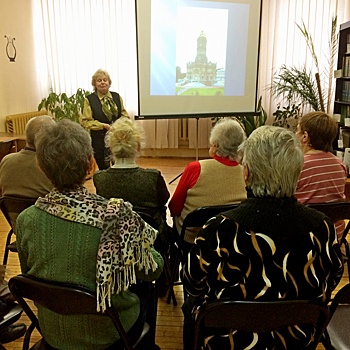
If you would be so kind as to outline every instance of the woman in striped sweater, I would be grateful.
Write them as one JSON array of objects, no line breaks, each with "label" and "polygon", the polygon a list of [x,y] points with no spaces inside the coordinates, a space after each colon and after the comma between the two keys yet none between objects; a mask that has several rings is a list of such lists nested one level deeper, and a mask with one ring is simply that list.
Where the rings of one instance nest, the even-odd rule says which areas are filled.
[{"label": "woman in striped sweater", "polygon": [[[338,127],[333,118],[324,112],[317,111],[306,114],[300,119],[297,129],[296,135],[301,143],[304,156],[304,164],[299,178],[295,195],[300,203],[304,204],[326,202],[338,201],[345,198],[345,185],[347,177],[347,169],[340,159],[330,152],[332,144],[337,135]],[[340,221],[335,224],[338,238],[340,238],[344,229],[344,222]]]}]

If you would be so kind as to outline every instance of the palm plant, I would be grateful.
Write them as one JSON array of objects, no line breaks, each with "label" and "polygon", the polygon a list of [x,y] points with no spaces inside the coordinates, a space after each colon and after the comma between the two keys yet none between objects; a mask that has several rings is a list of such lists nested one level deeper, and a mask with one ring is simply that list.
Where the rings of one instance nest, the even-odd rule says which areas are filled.
[{"label": "palm plant", "polygon": [[320,110],[320,106],[321,106],[316,82],[311,72],[306,70],[306,68],[288,67],[283,65],[280,69],[279,73],[275,74],[273,82],[270,91],[276,97],[282,97],[287,100],[289,105],[294,101],[300,100],[303,104],[307,103],[315,110]]},{"label": "palm plant", "polygon": [[[316,72],[315,74],[304,66],[300,68],[294,66],[290,67],[282,65],[278,73],[275,73],[272,84],[269,88],[273,96],[287,102],[288,106],[295,104],[309,105],[314,110],[320,110],[330,112],[331,104],[333,93],[333,72],[335,64],[335,58],[337,53],[338,41],[336,32],[337,24],[337,17],[332,18],[331,33],[329,44],[329,56],[327,65],[321,73],[319,65],[319,61],[315,52],[313,40],[303,21],[301,26],[297,24],[297,26],[303,35],[313,60]],[[326,106],[323,102],[326,101]],[[321,82],[323,82],[323,87]]]}]

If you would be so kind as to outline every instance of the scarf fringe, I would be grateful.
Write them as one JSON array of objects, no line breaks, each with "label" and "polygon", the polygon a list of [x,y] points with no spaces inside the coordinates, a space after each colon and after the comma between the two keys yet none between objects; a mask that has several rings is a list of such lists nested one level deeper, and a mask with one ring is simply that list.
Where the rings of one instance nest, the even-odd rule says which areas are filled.
[{"label": "scarf fringe", "polygon": [[132,284],[136,284],[137,280],[135,270],[135,266],[140,270],[144,269],[144,270],[147,275],[150,270],[153,272],[157,269],[158,265],[155,261],[151,252],[147,250],[142,250],[140,246],[135,253],[138,262],[129,265],[122,271],[116,271],[111,274],[111,278],[107,282],[102,285],[98,283],[97,286],[97,312],[105,312],[106,308],[111,306],[111,299],[113,294],[119,294],[120,292],[128,290],[129,286]]}]

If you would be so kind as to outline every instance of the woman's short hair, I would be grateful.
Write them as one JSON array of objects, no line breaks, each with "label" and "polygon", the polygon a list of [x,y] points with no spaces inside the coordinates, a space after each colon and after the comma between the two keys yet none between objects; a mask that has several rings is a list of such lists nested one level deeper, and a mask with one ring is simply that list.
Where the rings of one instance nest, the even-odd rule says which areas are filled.
[{"label": "woman's short hair", "polygon": [[94,91],[96,91],[96,82],[98,78],[106,76],[109,82],[109,85],[113,84],[112,83],[109,73],[105,70],[101,69],[98,69],[94,74],[92,77],[92,79],[91,83],[94,88]]},{"label": "woman's short hair", "polygon": [[308,113],[302,116],[299,121],[300,132],[304,133],[306,131],[309,137],[309,143],[312,148],[316,150],[321,150],[325,152],[331,151],[330,150],[333,142],[336,137],[338,132],[338,128],[337,124],[333,118],[327,114],[321,111],[317,111]]},{"label": "woman's short hair", "polygon": [[47,124],[43,126],[37,134],[36,139],[36,154],[38,165],[59,191],[72,189],[83,184],[86,176],[90,169],[90,163],[93,153],[90,136],[86,130],[79,124],[68,119],[64,119],[52,124]]},{"label": "woman's short hair", "polygon": [[137,122],[131,120],[131,119],[122,117],[117,120],[112,124],[110,129],[107,135],[107,143],[109,139],[109,145],[113,159],[124,158],[136,158],[140,151],[143,146],[144,140],[144,131],[141,125]]},{"label": "woman's short hair", "polygon": [[241,143],[246,139],[246,135],[244,130],[238,121],[234,120],[230,118],[225,118],[218,121],[213,128],[210,133],[209,143],[216,146],[216,154],[223,158],[230,158],[228,159],[239,161],[240,159],[238,152],[238,148]]},{"label": "woman's short hair", "polygon": [[240,150],[243,151],[243,155],[242,164],[248,167],[248,177],[246,181],[247,185],[257,197],[269,196],[276,197],[290,197],[294,195],[296,188],[299,176],[303,166],[303,154],[300,143],[297,139],[294,133],[281,127],[269,126],[261,126],[252,132],[246,141],[240,146]]}]

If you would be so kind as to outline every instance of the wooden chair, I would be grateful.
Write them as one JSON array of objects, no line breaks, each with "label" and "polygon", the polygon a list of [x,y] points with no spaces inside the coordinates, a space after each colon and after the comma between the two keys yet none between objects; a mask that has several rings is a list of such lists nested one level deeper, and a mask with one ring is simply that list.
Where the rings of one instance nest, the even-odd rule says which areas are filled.
[{"label": "wooden chair", "polygon": [[[173,286],[182,284],[181,280],[177,282],[180,264],[184,259],[184,251],[187,251],[188,249],[185,245],[187,242],[184,241],[186,230],[188,228],[200,228],[211,218],[221,213],[239,207],[239,202],[234,204],[223,205],[213,206],[205,206],[197,208],[191,212],[185,217],[180,234],[178,234],[179,238],[175,243],[175,254],[171,276],[170,288],[173,292]],[[168,305],[173,297],[173,306],[177,306],[177,302],[174,296],[174,293],[169,293],[167,301]],[[176,230],[175,225],[174,226],[174,230]],[[184,296],[186,296],[185,291],[184,292]]]},{"label": "wooden chair", "polygon": [[[340,201],[324,203],[311,203],[306,206],[317,210],[323,213],[329,217],[332,221],[334,223],[340,220],[350,220],[350,205],[350,201],[344,200],[345,201]],[[349,221],[346,226],[343,232],[342,236],[340,240],[340,245],[344,245],[346,255],[344,259],[347,263],[348,270],[349,276],[350,281],[350,266],[349,262],[350,254],[350,250],[347,238],[350,228],[350,221]]]},{"label": "wooden chair", "polygon": [[328,311],[327,307],[315,302],[302,300],[286,301],[263,302],[253,301],[238,301],[216,300],[211,302],[206,306],[202,308],[198,315],[195,323],[194,336],[194,350],[199,350],[204,338],[206,329],[229,329],[247,332],[265,333],[285,328],[294,325],[311,325],[316,328],[316,332],[313,343],[307,349],[315,350],[326,327],[328,318]]},{"label": "wooden chair", "polygon": [[[28,275],[19,275],[9,279],[9,288],[19,304],[30,319],[31,323],[25,335],[23,346],[23,350],[29,349],[31,334],[35,328],[41,333],[39,322],[36,316],[25,299],[28,299],[56,313],[64,315],[83,314],[92,314],[110,317],[122,340],[126,350],[140,349],[144,349],[145,344],[143,342],[150,331],[149,323],[145,323],[143,331],[140,337],[135,344],[131,343],[120,321],[118,312],[112,307],[108,307],[105,313],[102,314],[96,311],[96,295],[87,289],[80,286],[70,284],[48,281]],[[30,349],[53,349],[43,338]]]},{"label": "wooden chair", "polygon": [[30,206],[35,204],[37,198],[32,198],[9,196],[5,196],[0,198],[0,209],[2,212],[11,228],[7,235],[3,260],[3,265],[7,265],[8,256],[9,252],[17,252],[16,240],[11,242],[13,233],[15,235],[15,221],[19,213]]},{"label": "wooden chair", "polygon": [[349,331],[350,325],[350,283],[340,289],[336,294],[329,308],[329,322],[327,326],[327,330],[325,333],[325,338],[322,342],[327,350],[340,349],[349,349],[350,345],[350,335]]}]

